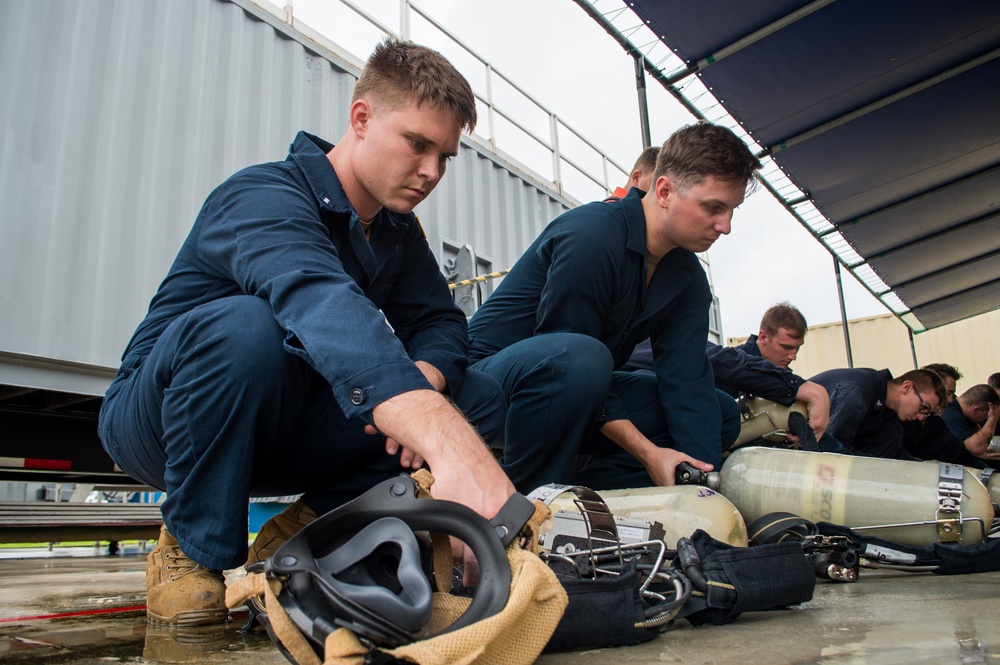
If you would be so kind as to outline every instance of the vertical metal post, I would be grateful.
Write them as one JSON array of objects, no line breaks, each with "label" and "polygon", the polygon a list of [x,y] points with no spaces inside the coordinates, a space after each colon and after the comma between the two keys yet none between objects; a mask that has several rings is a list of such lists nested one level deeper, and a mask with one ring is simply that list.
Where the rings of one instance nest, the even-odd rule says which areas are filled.
[{"label": "vertical metal post", "polygon": [[910,344],[913,363],[913,368],[915,369],[919,368],[919,367],[915,345],[913,331],[907,325],[907,330]]},{"label": "vertical metal post", "polygon": [[651,146],[651,139],[646,91],[645,74],[643,63],[643,56],[639,53],[633,54],[640,120],[640,127],[642,135],[642,141],[643,149]]},{"label": "vertical metal post", "polygon": [[400,29],[399,34],[401,40],[408,41],[410,38],[410,23],[409,0],[400,0]]},{"label": "vertical metal post", "polygon": [[848,367],[854,368],[852,353],[844,295],[842,283],[840,264],[836,256],[833,258],[839,298],[843,330],[847,355]]},{"label": "vertical metal post", "polygon": [[488,140],[495,154],[497,149],[496,142],[494,120],[494,105],[492,85],[493,69],[489,63],[486,63],[486,82],[487,100],[488,122]]},{"label": "vertical metal post", "polygon": [[558,134],[558,118],[554,113],[550,113],[550,139],[552,148],[553,170],[553,176],[557,191],[559,195],[563,195],[563,184],[561,178],[561,155],[559,147]]},{"label": "vertical metal post", "polygon": [[285,0],[284,9],[284,20],[286,24],[291,25],[293,24],[294,13],[293,10],[293,0]]}]

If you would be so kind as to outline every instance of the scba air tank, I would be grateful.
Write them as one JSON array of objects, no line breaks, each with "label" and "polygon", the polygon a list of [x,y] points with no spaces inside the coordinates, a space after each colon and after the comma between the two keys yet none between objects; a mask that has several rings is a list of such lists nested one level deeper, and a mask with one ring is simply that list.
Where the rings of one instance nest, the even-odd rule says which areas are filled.
[{"label": "scba air tank", "polygon": [[996,511],[1000,505],[1000,472],[992,468],[978,469],[966,467],[972,474],[977,476],[986,488],[994,507]]},{"label": "scba air tank", "polygon": [[[813,521],[824,521],[861,529],[860,533],[908,545],[922,546],[940,542],[976,543],[982,540],[993,519],[993,510],[988,492],[974,474],[958,465],[917,462],[758,447],[739,449],[729,456],[712,484],[739,509],[747,523],[770,512],[789,512]],[[960,512],[962,522],[959,530],[956,509]],[[902,525],[873,529],[863,527]]]},{"label": "scba air tank", "polygon": [[[745,522],[736,507],[720,493],[709,488],[690,485],[686,486],[638,488],[617,490],[602,490],[598,493],[615,517],[660,522],[663,526],[665,534],[663,540],[672,549],[679,538],[689,537],[698,529],[702,529],[714,538],[734,546],[745,547],[748,541]],[[565,495],[551,503],[552,512],[563,510],[574,511],[575,507],[571,496]]]}]

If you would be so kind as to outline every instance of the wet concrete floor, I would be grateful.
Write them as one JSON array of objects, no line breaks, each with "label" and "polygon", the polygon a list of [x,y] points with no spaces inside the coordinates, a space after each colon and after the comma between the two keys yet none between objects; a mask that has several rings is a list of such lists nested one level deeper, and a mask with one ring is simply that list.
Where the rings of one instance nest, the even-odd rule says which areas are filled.
[{"label": "wet concrete floor", "polygon": [[[812,601],[791,609],[743,614],[733,625],[693,627],[682,619],[655,640],[635,647],[541,656],[541,665],[581,665],[613,663],[645,663],[770,665],[801,664],[949,664],[964,665],[1000,663],[1000,573],[953,576],[862,570],[860,579],[851,585],[819,581]],[[74,665],[120,663],[197,663],[278,665],[286,662],[263,633],[244,634],[238,630],[247,616],[238,613],[227,625],[178,631],[147,625],[143,611],[145,554],[134,550],[113,557],[94,549],[77,557],[48,552],[44,557],[20,558],[8,551],[0,561],[0,662]]]}]

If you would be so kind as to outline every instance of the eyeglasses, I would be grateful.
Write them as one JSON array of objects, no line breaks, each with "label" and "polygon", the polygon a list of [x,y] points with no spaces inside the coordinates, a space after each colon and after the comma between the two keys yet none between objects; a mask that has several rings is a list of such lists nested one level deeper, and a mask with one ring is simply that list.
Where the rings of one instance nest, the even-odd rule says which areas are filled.
[{"label": "eyeglasses", "polygon": [[914,392],[917,396],[921,403],[921,407],[919,413],[923,415],[930,415],[932,412],[932,410],[923,398],[921,394],[915,385],[911,384]]}]

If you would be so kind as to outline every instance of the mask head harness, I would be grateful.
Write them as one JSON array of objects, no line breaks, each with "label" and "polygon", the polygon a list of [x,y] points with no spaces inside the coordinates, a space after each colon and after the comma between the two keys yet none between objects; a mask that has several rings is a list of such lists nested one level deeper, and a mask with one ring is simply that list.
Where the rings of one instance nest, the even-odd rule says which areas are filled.
[{"label": "mask head harness", "polygon": [[[421,486],[411,477],[401,476],[381,483],[356,499],[316,519],[280,546],[263,565],[266,577],[283,583],[276,599],[295,626],[322,656],[326,637],[339,627],[346,627],[362,639],[383,647],[394,647],[471,625],[502,610],[507,602],[512,577],[505,550],[534,512],[534,505],[523,496],[515,493],[491,522],[459,503],[420,498]],[[481,576],[468,609],[451,625],[429,634],[425,628],[431,619],[433,591],[450,592],[453,570],[447,536],[453,536],[472,550]],[[268,619],[259,604],[251,603],[251,609],[275,639]],[[435,546],[425,538],[428,532]]]}]

